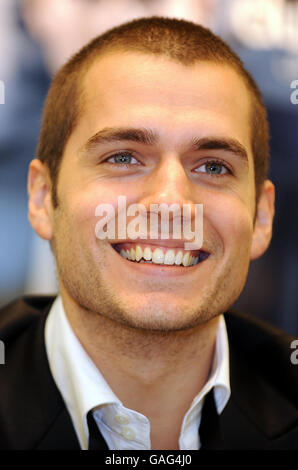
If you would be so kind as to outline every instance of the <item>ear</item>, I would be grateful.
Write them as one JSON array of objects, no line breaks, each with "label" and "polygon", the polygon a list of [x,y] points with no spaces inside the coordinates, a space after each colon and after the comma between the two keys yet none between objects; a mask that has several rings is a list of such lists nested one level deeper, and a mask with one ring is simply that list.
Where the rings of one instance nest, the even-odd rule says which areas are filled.
[{"label": "ear", "polygon": [[255,259],[259,257],[265,252],[268,247],[271,240],[272,234],[272,230],[274,214],[275,188],[273,184],[270,180],[266,180],[263,184],[261,190],[258,203],[254,227],[250,258],[251,260]]},{"label": "ear", "polygon": [[53,209],[51,199],[51,182],[48,169],[39,159],[33,159],[30,164],[28,178],[28,189],[29,199],[28,210],[29,208],[28,216],[30,223],[37,234],[42,238],[47,240],[51,240],[53,236]]}]

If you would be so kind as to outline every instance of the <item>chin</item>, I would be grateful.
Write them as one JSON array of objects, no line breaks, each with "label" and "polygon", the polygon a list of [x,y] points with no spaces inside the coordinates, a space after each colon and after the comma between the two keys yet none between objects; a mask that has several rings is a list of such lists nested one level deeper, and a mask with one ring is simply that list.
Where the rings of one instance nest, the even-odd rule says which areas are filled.
[{"label": "chin", "polygon": [[178,306],[168,301],[166,304],[156,301],[144,306],[133,306],[119,310],[117,315],[113,319],[131,328],[150,331],[155,331],[166,332],[188,330],[193,328],[210,320],[215,315],[211,315],[207,312],[193,306],[180,305]]}]

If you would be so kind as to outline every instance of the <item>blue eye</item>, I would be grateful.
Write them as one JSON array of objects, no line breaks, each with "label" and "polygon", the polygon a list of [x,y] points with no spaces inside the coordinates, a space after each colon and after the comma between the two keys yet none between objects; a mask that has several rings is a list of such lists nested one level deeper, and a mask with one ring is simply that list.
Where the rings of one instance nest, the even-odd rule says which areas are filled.
[{"label": "blue eye", "polygon": [[[133,158],[137,164],[138,163],[136,159],[129,153],[125,152],[119,152],[108,158],[106,161],[110,161],[108,160],[112,159],[116,160],[113,162],[109,162],[109,163],[113,163],[121,165],[127,165],[131,163]],[[134,161],[133,163],[135,164]]]},{"label": "blue eye", "polygon": [[[197,171],[202,173],[206,173],[210,175],[221,175],[225,174],[230,173],[230,172],[225,165],[224,166],[221,162],[211,161],[206,163],[205,163],[199,167]],[[203,168],[205,169],[203,170],[199,170]]]},{"label": "blue eye", "polygon": [[209,163],[205,164],[206,170],[207,173],[212,174],[221,174],[223,169],[224,169],[222,164],[221,166],[221,164],[212,162],[213,163]]}]

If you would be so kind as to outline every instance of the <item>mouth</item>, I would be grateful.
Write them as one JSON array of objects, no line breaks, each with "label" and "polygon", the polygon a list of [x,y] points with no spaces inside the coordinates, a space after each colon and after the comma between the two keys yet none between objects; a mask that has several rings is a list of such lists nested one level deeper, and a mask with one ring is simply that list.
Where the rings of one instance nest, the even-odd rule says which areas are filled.
[{"label": "mouth", "polygon": [[136,264],[161,265],[166,268],[170,269],[185,268],[189,269],[194,267],[201,263],[208,258],[210,254],[202,250],[194,250],[190,251],[180,248],[172,248],[147,244],[138,244],[130,242],[111,244],[112,248],[124,259],[129,262]]}]

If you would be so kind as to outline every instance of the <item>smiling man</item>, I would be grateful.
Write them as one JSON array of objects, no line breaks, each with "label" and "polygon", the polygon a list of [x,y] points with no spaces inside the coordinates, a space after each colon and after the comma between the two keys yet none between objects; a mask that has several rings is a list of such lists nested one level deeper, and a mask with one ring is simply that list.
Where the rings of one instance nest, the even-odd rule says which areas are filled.
[{"label": "smiling man", "polygon": [[[205,28],[183,21],[160,18],[139,19],[109,31],[86,46],[59,71],[53,82],[46,102],[37,158],[31,162],[28,181],[30,222],[37,233],[50,242],[56,259],[60,293],[56,299],[26,298],[13,303],[2,311],[0,337],[6,348],[6,363],[1,370],[0,427],[1,447],[11,449],[193,449],[298,448],[298,386],[290,356],[291,338],[282,332],[244,315],[228,311],[243,290],[250,261],[262,255],[270,243],[274,210],[274,185],[267,179],[268,153],[268,130],[265,110],[257,87],[238,59],[225,43]],[[186,250],[184,238],[122,238],[118,235],[102,240],[96,236],[97,206],[105,203],[117,210],[119,196],[125,196],[127,205],[141,204],[149,221],[153,205],[188,205],[193,223],[197,204],[203,206],[203,243],[198,249]]]}]

